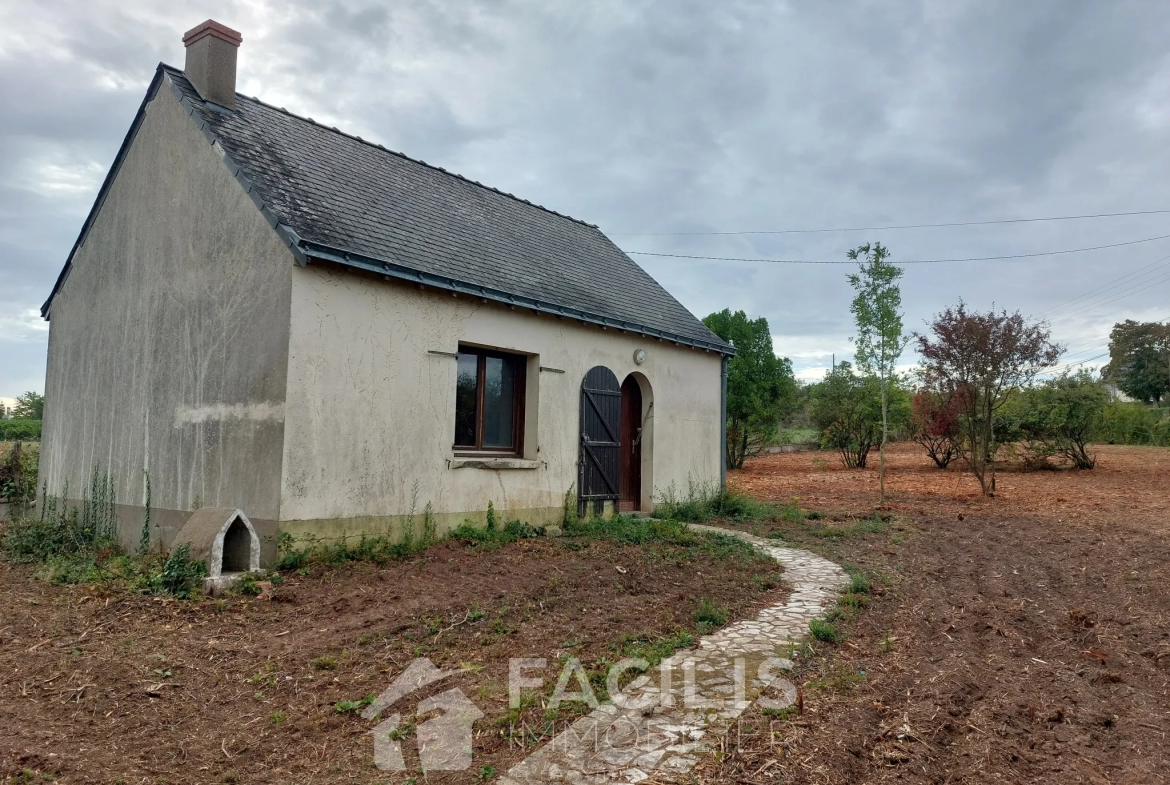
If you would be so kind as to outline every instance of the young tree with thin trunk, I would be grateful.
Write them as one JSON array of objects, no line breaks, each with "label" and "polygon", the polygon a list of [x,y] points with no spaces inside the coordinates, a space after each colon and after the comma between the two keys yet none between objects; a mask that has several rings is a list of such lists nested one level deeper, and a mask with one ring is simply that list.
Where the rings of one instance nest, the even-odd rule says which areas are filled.
[{"label": "young tree with thin trunk", "polygon": [[857,293],[850,307],[857,324],[854,355],[857,367],[864,373],[877,378],[880,387],[882,424],[879,477],[880,504],[885,504],[886,449],[889,432],[889,408],[890,388],[896,381],[896,364],[909,340],[902,335],[903,328],[899,279],[903,274],[903,270],[888,262],[889,250],[879,243],[862,245],[848,252],[849,259],[859,262],[859,270],[847,278]]},{"label": "young tree with thin trunk", "polygon": [[939,394],[961,401],[962,407],[960,448],[965,461],[977,478],[985,495],[995,495],[994,459],[995,449],[994,428],[996,415],[1013,393],[1033,381],[1042,371],[1056,364],[1065,347],[1051,342],[1047,323],[1028,323],[1019,312],[1009,315],[1006,311],[970,312],[960,300],[959,306],[946,309],[929,324],[929,334],[915,333],[921,360],[920,375],[925,385]]}]

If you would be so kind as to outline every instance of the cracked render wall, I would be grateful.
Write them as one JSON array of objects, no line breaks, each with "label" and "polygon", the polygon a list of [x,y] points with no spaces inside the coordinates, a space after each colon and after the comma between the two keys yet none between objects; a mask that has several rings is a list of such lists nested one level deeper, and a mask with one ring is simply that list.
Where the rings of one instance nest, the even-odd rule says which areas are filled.
[{"label": "cracked render wall", "polygon": [[[685,492],[688,482],[718,482],[720,458],[720,355],[515,309],[315,263],[293,271],[292,311],[280,526],[289,533],[327,538],[400,529],[414,504],[416,533],[425,504],[432,504],[439,532],[469,519],[482,522],[489,500],[501,514],[537,523],[561,519],[566,492],[577,482],[581,378],[597,364],[609,367],[620,382],[633,371],[644,377],[644,409],[653,401],[644,447],[642,506],[672,483]],[[452,357],[431,352],[455,353],[461,342],[528,355],[525,435],[524,468],[490,469],[458,466],[453,459],[456,364]],[[635,349],[646,350],[644,365],[634,364]]]},{"label": "cracked render wall", "polygon": [[144,121],[51,310],[41,474],[51,494],[62,494],[66,484],[75,500],[95,468],[113,477],[123,538],[136,544],[143,521],[144,472],[149,472],[155,535],[167,543],[199,505],[241,507],[262,534],[271,533],[279,517],[292,257],[177,100],[166,83],[148,105]]}]

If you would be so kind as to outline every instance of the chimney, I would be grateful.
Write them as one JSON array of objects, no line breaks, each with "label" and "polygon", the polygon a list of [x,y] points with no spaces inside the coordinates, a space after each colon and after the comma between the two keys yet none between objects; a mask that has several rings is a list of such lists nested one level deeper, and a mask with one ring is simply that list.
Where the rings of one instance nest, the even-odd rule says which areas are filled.
[{"label": "chimney", "polygon": [[242,34],[210,19],[186,32],[183,39],[186,49],[185,75],[204,100],[232,109],[235,109],[235,95],[237,50],[242,40]]}]

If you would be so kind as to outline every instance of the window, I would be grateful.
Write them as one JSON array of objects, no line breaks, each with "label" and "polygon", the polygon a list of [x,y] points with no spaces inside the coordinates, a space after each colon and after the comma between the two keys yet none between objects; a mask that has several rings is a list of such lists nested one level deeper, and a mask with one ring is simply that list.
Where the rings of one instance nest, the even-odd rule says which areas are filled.
[{"label": "window", "polygon": [[454,446],[456,450],[497,452],[518,455],[522,452],[524,389],[526,360],[524,356],[460,346],[457,358],[457,378]]}]

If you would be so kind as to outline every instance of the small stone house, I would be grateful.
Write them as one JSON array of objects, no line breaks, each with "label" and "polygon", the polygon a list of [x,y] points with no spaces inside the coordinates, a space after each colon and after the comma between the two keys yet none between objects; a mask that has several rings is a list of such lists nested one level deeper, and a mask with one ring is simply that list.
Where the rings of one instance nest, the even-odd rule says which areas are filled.
[{"label": "small stone house", "polygon": [[50,494],[83,487],[95,468],[113,478],[123,536],[135,542],[142,525],[147,481],[155,535],[168,544],[197,508],[241,510],[267,542],[276,531],[330,538],[363,533],[400,533],[430,505],[438,533],[467,520],[483,521],[489,500],[501,516],[540,524],[561,519],[567,503],[600,509],[646,510],[665,488],[721,482],[726,359],[734,352],[592,225],[235,92],[238,33],[210,20],[185,34],[186,68],[160,65],[42,312],[50,324],[41,473]]}]

